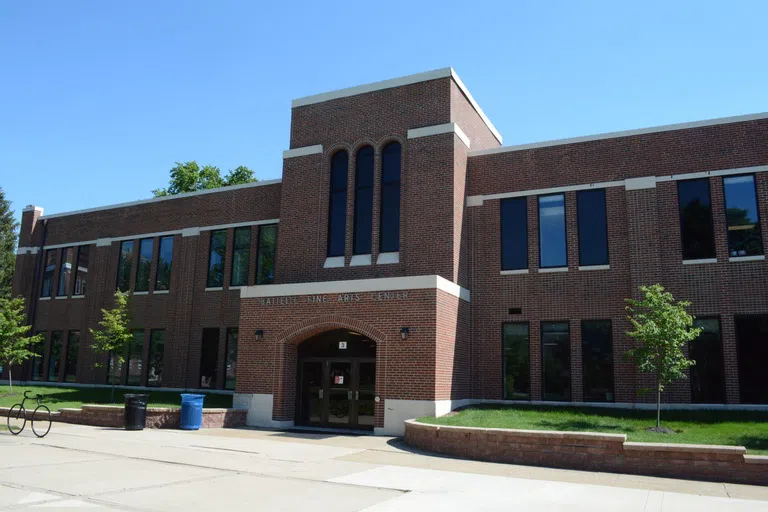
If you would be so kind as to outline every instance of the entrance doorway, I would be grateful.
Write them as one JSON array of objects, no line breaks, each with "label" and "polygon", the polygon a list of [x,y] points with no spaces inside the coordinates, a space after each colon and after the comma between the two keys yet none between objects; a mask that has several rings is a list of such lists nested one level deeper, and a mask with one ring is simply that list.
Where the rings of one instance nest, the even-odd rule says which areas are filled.
[{"label": "entrance doorway", "polygon": [[298,367],[296,417],[296,425],[363,430],[373,430],[375,423],[375,342],[356,332],[344,330],[333,330],[304,341],[298,348]]}]

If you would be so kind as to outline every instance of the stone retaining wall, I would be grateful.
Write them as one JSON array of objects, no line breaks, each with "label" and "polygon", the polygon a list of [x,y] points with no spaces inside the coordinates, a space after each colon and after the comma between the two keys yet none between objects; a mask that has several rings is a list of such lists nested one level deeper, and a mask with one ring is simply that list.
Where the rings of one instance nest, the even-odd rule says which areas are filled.
[{"label": "stone retaining wall", "polygon": [[[63,408],[56,412],[51,412],[51,420],[59,422],[106,427],[113,427],[120,428],[124,426],[124,406],[100,405],[83,405],[81,409],[73,408]],[[202,428],[220,428],[244,426],[248,410],[242,409],[210,408],[212,409],[203,409],[203,419]],[[147,407],[145,428],[178,428],[180,421],[180,409],[176,408]],[[0,414],[3,418],[7,415],[9,408],[0,406]],[[27,410],[27,418],[31,419],[33,410]]]},{"label": "stone retaining wall", "polygon": [[493,429],[431,425],[408,419],[405,428],[405,442],[412,446],[429,451],[476,460],[597,471],[603,471],[702,480],[768,485],[768,457],[747,455],[745,447],[626,442],[626,435],[594,433]]}]

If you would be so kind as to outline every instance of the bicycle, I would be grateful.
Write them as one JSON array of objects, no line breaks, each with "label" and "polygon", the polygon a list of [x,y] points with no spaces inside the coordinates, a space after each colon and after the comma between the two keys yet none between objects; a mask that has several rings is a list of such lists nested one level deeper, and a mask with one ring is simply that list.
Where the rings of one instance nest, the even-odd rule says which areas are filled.
[{"label": "bicycle", "polygon": [[39,401],[45,397],[39,393],[33,396],[28,396],[29,390],[25,390],[23,401],[12,406],[8,413],[7,422],[8,428],[12,435],[17,435],[22,432],[26,425],[27,419],[27,415],[24,403],[28,400],[37,400],[37,406],[32,413],[31,422],[31,427],[34,434],[39,438],[45,437],[50,431],[52,422],[50,409],[46,406],[41,404]]}]

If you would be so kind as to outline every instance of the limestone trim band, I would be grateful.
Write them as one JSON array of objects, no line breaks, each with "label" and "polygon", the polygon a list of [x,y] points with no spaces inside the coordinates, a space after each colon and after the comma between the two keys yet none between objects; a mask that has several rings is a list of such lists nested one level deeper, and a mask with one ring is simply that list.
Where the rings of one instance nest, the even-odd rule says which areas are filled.
[{"label": "limestone trim band", "polygon": [[471,147],[470,139],[467,136],[456,123],[444,123],[446,124],[435,125],[413,129],[409,129],[407,133],[407,138],[412,139],[435,135],[449,133],[455,133],[460,138],[467,148]]},{"label": "limestone trim band", "polygon": [[313,146],[309,146],[290,149],[283,151],[283,159],[287,159],[291,158],[311,155],[318,154],[322,154],[323,150],[323,145],[314,145]]},{"label": "limestone trim band", "polygon": [[30,254],[34,255],[38,253],[39,249],[38,247],[18,247],[16,253],[18,255]]},{"label": "limestone trim band", "polygon": [[249,286],[241,289],[241,298],[252,298],[341,293],[410,290],[423,289],[438,289],[468,302],[470,301],[470,291],[438,275],[369,279],[318,282]]}]

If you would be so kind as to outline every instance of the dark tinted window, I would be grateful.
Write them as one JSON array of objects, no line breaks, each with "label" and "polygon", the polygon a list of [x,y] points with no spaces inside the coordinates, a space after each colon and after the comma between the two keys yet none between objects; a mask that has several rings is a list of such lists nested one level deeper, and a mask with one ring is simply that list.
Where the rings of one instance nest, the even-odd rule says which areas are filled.
[{"label": "dark tinted window", "polygon": [[374,156],[373,147],[367,146],[357,152],[355,180],[355,208],[353,254],[370,254],[372,245],[373,198]]},{"label": "dark tinted window", "polygon": [[133,257],[134,241],[123,241],[121,244],[120,249],[117,277],[117,289],[123,292],[128,291],[130,287],[130,279]]},{"label": "dark tinted window", "polygon": [[248,284],[248,279],[250,259],[250,241],[251,227],[242,227],[234,229],[234,238],[232,262],[231,286],[244,286]]},{"label": "dark tinted window", "polygon": [[74,290],[74,295],[85,295],[87,286],[90,246],[85,245],[78,248],[78,252]]},{"label": "dark tinted window", "polygon": [[327,257],[344,256],[345,246],[346,214],[347,187],[348,155],[347,151],[339,151],[333,155],[331,162],[330,185],[329,218],[328,228]]},{"label": "dark tinted window", "polygon": [[147,385],[159,387],[163,385],[164,342],[165,340],[165,330],[152,330],[150,336],[150,341],[148,361],[148,366]]},{"label": "dark tinted window", "polygon": [[50,249],[46,251],[45,258],[45,265],[43,275],[41,293],[41,297],[52,297],[53,279],[56,267],[56,249]]},{"label": "dark tinted window", "polygon": [[48,381],[58,381],[61,365],[61,360],[63,336],[63,331],[52,331],[49,347]]},{"label": "dark tinted window", "polygon": [[143,360],[144,338],[145,340],[144,330],[136,330],[132,333],[134,338],[128,347],[128,352],[126,356],[127,366],[126,384],[130,386],[137,386],[141,385],[141,381],[143,364]]},{"label": "dark tinted window", "polygon": [[226,250],[227,230],[216,230],[211,232],[209,264],[208,268],[207,287],[223,287],[224,268],[225,254]]},{"label": "dark tinted window", "polygon": [[542,360],[542,374],[543,400],[560,401],[571,401],[569,326],[568,322],[543,322],[541,326]]},{"label": "dark tinted window", "polygon": [[174,236],[167,236],[160,239],[157,265],[155,291],[170,290],[170,282],[172,266]]},{"label": "dark tinted window", "polygon": [[76,382],[78,357],[79,353],[79,349],[80,331],[70,331],[68,336],[65,366],[65,382]]},{"label": "dark tinted window", "polygon": [[153,239],[149,238],[140,240],[138,265],[137,270],[135,291],[148,291],[153,252]]},{"label": "dark tinted window", "polygon": [[401,147],[399,143],[393,142],[384,147],[382,154],[382,167],[380,237],[380,252],[399,252],[400,226],[400,191],[401,169]]},{"label": "dark tinted window", "polygon": [[530,370],[529,347],[529,327],[527,323],[505,323],[503,327],[503,398],[509,400],[528,400],[530,396]]},{"label": "dark tinted window", "polygon": [[715,258],[715,248],[710,196],[709,180],[705,179],[678,181],[678,193],[680,216],[683,260]]},{"label": "dark tinted window", "polygon": [[33,345],[32,351],[34,355],[31,360],[31,380],[35,381],[39,381],[43,380],[44,362],[44,351],[46,343],[47,332],[41,331],[37,331],[36,334],[42,334],[43,336],[41,341]]},{"label": "dark tinted window", "polygon": [[226,355],[225,378],[225,389],[231,390],[235,389],[236,374],[237,352],[238,328],[228,328],[226,334]]},{"label": "dark tinted window", "polygon": [[613,361],[611,327],[611,320],[592,320],[582,322],[582,345],[583,367],[584,401],[589,402],[610,402],[614,400],[613,379]]},{"label": "dark tinted window", "polygon": [[717,318],[699,318],[694,320],[694,327],[703,329],[702,333],[689,346],[689,358],[697,363],[690,369],[692,399],[693,403],[725,403],[725,391],[724,368],[720,323]]},{"label": "dark tinted window", "polygon": [[565,201],[563,193],[554,195],[540,196],[538,200],[539,210],[540,268],[567,267],[565,210]]},{"label": "dark tinted window", "polygon": [[56,296],[67,296],[72,292],[70,287],[74,263],[74,250],[72,247],[62,248],[61,259],[61,263],[58,286]]},{"label": "dark tinted window", "polygon": [[219,334],[219,328],[203,328],[201,355],[200,370],[200,389],[216,388]]},{"label": "dark tinted window", "polygon": [[501,253],[502,270],[528,269],[527,207],[527,197],[500,200]]},{"label": "dark tinted window", "polygon": [[257,253],[257,268],[256,285],[274,283],[275,261],[275,254],[277,230],[277,225],[264,225],[259,227],[259,236]]},{"label": "dark tinted window", "polygon": [[606,189],[580,191],[577,194],[577,211],[579,242],[579,265],[587,266],[592,265],[608,265],[608,247],[606,201]]},{"label": "dark tinted window", "polygon": [[735,317],[737,345],[737,357],[739,377],[739,387],[741,398],[741,403],[752,404],[768,404],[768,380],[766,376],[766,361],[768,361],[768,316]]},{"label": "dark tinted window", "polygon": [[754,175],[729,177],[723,179],[728,232],[729,255],[733,257],[763,255],[763,250]]}]

